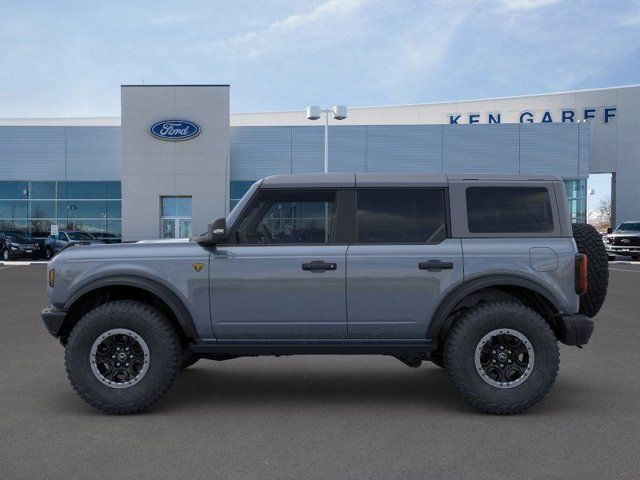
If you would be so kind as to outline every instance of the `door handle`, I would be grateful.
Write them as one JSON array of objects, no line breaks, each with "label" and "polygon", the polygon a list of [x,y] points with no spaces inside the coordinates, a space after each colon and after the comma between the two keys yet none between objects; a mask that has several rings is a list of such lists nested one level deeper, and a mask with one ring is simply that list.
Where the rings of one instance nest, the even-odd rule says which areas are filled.
[{"label": "door handle", "polygon": [[317,261],[312,261],[308,263],[302,263],[302,270],[309,271],[318,271],[320,272],[328,270],[337,270],[337,263],[328,263],[323,261],[319,261],[315,260]]},{"label": "door handle", "polygon": [[419,269],[424,270],[435,270],[452,269],[453,267],[453,262],[448,262],[437,260],[430,260],[425,262],[419,262]]}]

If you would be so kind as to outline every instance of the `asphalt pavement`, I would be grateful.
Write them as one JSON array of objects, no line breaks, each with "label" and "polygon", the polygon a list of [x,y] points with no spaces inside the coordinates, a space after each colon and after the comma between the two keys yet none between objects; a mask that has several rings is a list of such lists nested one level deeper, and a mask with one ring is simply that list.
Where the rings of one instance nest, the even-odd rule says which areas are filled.
[{"label": "asphalt pavement", "polygon": [[522,415],[504,417],[481,414],[469,407],[453,389],[442,370],[428,363],[415,370],[390,357],[349,356],[269,357],[199,362],[179,376],[169,393],[148,412],[134,416],[111,416],[90,408],[72,390],[65,375],[63,347],[46,332],[38,313],[46,305],[44,265],[0,265],[0,479],[183,479],[187,478],[252,479],[483,479],[573,478],[578,479],[639,478],[640,460],[640,265],[627,262],[612,262],[609,293],[591,341],[584,349],[561,346],[561,370],[555,386],[542,402]]}]

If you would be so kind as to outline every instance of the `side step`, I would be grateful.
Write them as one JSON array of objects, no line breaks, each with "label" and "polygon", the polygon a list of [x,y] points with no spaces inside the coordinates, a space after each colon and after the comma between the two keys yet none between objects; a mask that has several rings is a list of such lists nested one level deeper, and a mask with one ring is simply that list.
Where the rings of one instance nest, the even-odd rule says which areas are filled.
[{"label": "side step", "polygon": [[332,339],[330,340],[221,340],[216,342],[191,344],[190,348],[194,353],[222,355],[249,356],[297,355],[301,354],[314,355],[326,354],[337,355],[362,355],[377,354],[407,357],[422,356],[426,357],[437,348],[436,342],[430,339],[418,340],[352,340]]}]

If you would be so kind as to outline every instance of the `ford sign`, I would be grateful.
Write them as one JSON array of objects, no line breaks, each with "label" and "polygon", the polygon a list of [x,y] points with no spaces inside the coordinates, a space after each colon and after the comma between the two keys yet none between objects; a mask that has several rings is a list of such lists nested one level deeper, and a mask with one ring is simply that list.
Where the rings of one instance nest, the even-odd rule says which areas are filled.
[{"label": "ford sign", "polygon": [[163,120],[152,125],[149,129],[150,133],[155,137],[162,140],[173,141],[180,141],[192,139],[200,133],[200,127],[195,123],[183,120]]}]

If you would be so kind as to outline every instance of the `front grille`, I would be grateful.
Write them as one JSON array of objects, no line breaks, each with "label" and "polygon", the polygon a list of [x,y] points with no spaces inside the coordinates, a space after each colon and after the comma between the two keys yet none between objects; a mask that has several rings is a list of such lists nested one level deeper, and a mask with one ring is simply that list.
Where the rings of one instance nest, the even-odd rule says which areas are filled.
[{"label": "front grille", "polygon": [[633,236],[625,237],[616,237],[618,236],[612,238],[612,244],[618,246],[640,246],[640,237]]}]

